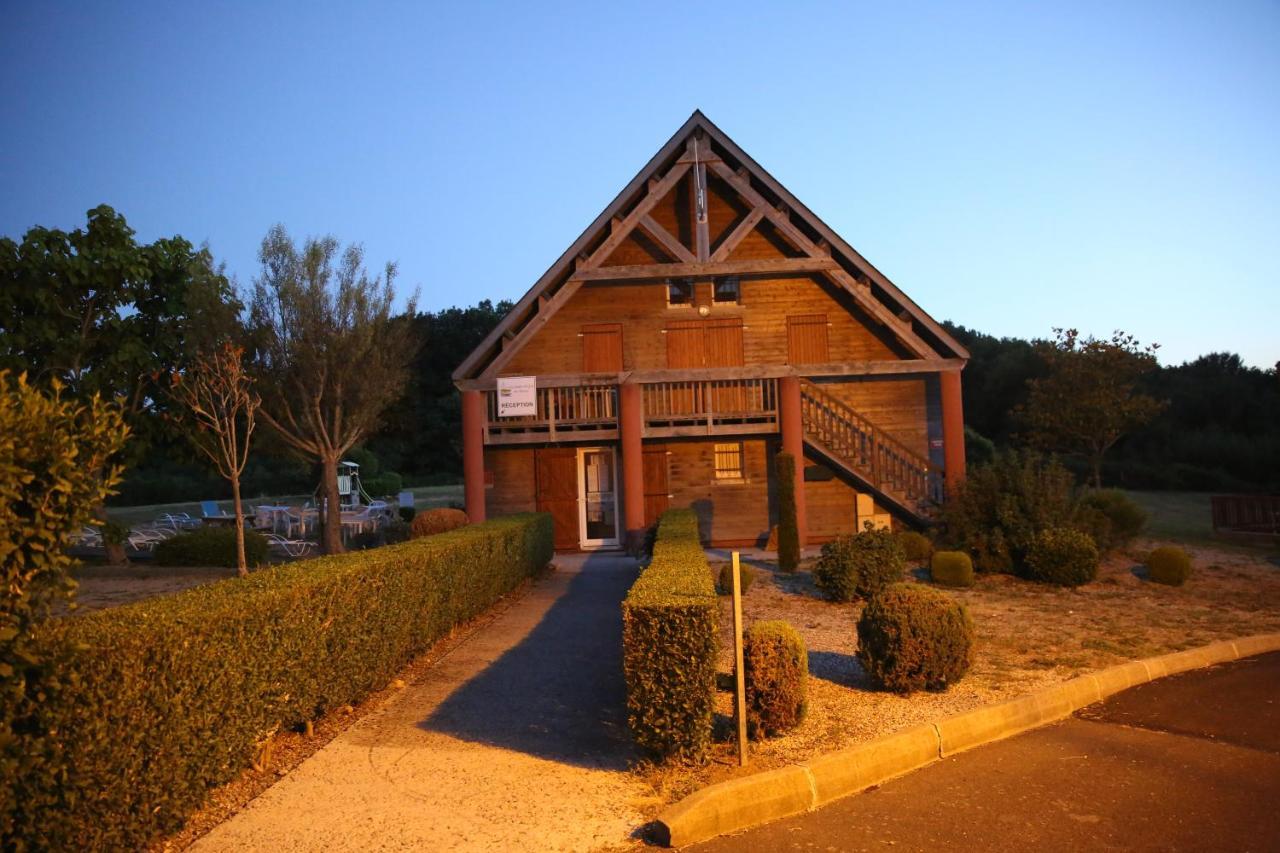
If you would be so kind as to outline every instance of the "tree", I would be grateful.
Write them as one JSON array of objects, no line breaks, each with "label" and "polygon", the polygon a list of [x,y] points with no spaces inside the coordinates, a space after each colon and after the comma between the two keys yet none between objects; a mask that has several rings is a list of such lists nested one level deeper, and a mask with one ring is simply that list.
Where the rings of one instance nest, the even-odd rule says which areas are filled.
[{"label": "tree", "polygon": [[238,573],[243,577],[248,574],[244,540],[244,514],[241,498],[240,479],[248,459],[249,449],[261,400],[253,391],[253,381],[246,371],[243,361],[243,349],[228,342],[201,358],[185,373],[174,372],[171,377],[171,395],[181,404],[174,416],[183,426],[192,444],[214,464],[218,471],[231,485],[235,519]]},{"label": "tree", "polygon": [[86,401],[94,394],[120,399],[138,452],[159,422],[154,410],[165,401],[162,380],[173,368],[183,368],[200,348],[207,348],[236,330],[241,307],[229,282],[206,248],[197,249],[178,235],[141,245],[121,215],[105,204],[87,212],[87,227],[68,232],[40,227],[31,227],[20,242],[0,238],[0,367],[28,373],[32,382],[44,385],[56,378],[72,396]]},{"label": "tree", "polygon": [[[337,466],[344,453],[374,430],[385,408],[402,393],[417,341],[408,318],[392,316],[394,264],[387,264],[384,275],[371,278],[363,267],[363,249],[354,243],[340,253],[335,237],[307,238],[300,250],[281,224],[270,229],[260,248],[261,274],[255,281],[250,324],[255,353],[255,371],[263,401],[260,415],[293,451],[320,464],[325,503],[323,544],[327,554],[342,551]],[[408,301],[407,316],[413,316],[416,294]]]},{"label": "tree", "polygon": [[1158,345],[1141,346],[1133,336],[1117,330],[1109,340],[1080,337],[1076,329],[1055,329],[1055,340],[1037,342],[1037,351],[1048,369],[1044,377],[1028,380],[1028,398],[1018,412],[1028,443],[1046,450],[1083,453],[1088,460],[1093,485],[1100,489],[1103,456],[1124,434],[1151,421],[1161,410],[1164,404],[1136,389],[1140,378],[1157,368],[1155,354]]},{"label": "tree", "polygon": [[777,491],[779,516],[778,531],[778,558],[780,570],[784,572],[796,572],[800,559],[800,552],[795,484],[797,460],[792,453],[781,451],[775,457],[775,467],[778,485]]}]

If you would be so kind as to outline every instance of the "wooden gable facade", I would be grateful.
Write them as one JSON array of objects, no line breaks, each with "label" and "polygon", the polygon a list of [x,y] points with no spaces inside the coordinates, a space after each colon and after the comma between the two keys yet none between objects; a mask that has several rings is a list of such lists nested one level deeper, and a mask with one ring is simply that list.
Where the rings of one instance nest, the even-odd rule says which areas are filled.
[{"label": "wooden gable facade", "polygon": [[[925,524],[964,468],[960,373],[969,354],[953,338],[697,111],[452,375],[463,396],[464,462],[467,511],[472,518],[536,509],[553,513],[558,548],[603,547],[633,542],[667,505],[692,505],[699,514],[706,541],[726,545],[764,544],[777,519],[773,457],[782,448],[796,454],[798,506],[804,538],[814,543],[873,524]],[[535,377],[536,412],[518,417],[499,416],[497,379],[511,376]]]}]

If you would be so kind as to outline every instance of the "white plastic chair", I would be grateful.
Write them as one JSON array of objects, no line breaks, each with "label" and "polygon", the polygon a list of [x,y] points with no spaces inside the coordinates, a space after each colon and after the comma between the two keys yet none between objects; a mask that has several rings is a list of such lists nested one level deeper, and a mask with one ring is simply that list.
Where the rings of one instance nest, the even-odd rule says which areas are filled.
[{"label": "white plastic chair", "polygon": [[266,535],[269,546],[280,551],[291,557],[301,557],[307,554],[315,547],[315,543],[300,539],[289,539],[273,533]]}]

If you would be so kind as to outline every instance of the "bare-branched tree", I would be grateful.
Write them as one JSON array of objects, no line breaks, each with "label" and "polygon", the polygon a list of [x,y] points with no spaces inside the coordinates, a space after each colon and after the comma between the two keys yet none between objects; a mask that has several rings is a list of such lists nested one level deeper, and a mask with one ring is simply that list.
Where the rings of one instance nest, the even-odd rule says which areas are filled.
[{"label": "bare-branched tree", "polygon": [[238,570],[241,576],[248,575],[244,539],[244,515],[240,491],[240,477],[244,470],[261,400],[253,389],[253,380],[246,370],[243,358],[244,349],[229,343],[225,343],[210,354],[201,354],[185,373],[173,373],[171,377],[171,395],[178,404],[172,416],[183,428],[192,444],[213,462],[221,476],[231,483],[235,518]]},{"label": "bare-branched tree", "polygon": [[281,224],[270,229],[260,248],[261,274],[256,280],[251,309],[251,333],[256,355],[256,373],[264,401],[261,415],[293,451],[320,464],[322,471],[324,550],[332,554],[342,550],[337,467],[344,454],[373,431],[385,409],[402,394],[417,344],[411,320],[415,312],[416,294],[410,299],[404,316],[393,316],[395,265],[388,262],[383,275],[370,278],[363,266],[363,249],[354,244],[341,251],[335,237],[308,238],[299,250]]}]

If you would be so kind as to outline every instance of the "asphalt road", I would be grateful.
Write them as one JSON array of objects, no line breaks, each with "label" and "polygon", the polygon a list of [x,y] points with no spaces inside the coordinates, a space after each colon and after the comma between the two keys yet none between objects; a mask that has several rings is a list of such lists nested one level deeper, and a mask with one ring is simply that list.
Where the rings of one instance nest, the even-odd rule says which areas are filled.
[{"label": "asphalt road", "polygon": [[694,846],[697,853],[720,851],[1024,851],[1158,850],[1163,851],[1280,851],[1280,652],[1151,682],[1083,710],[1063,722],[955,756],[867,792],[840,800],[818,811]]}]

